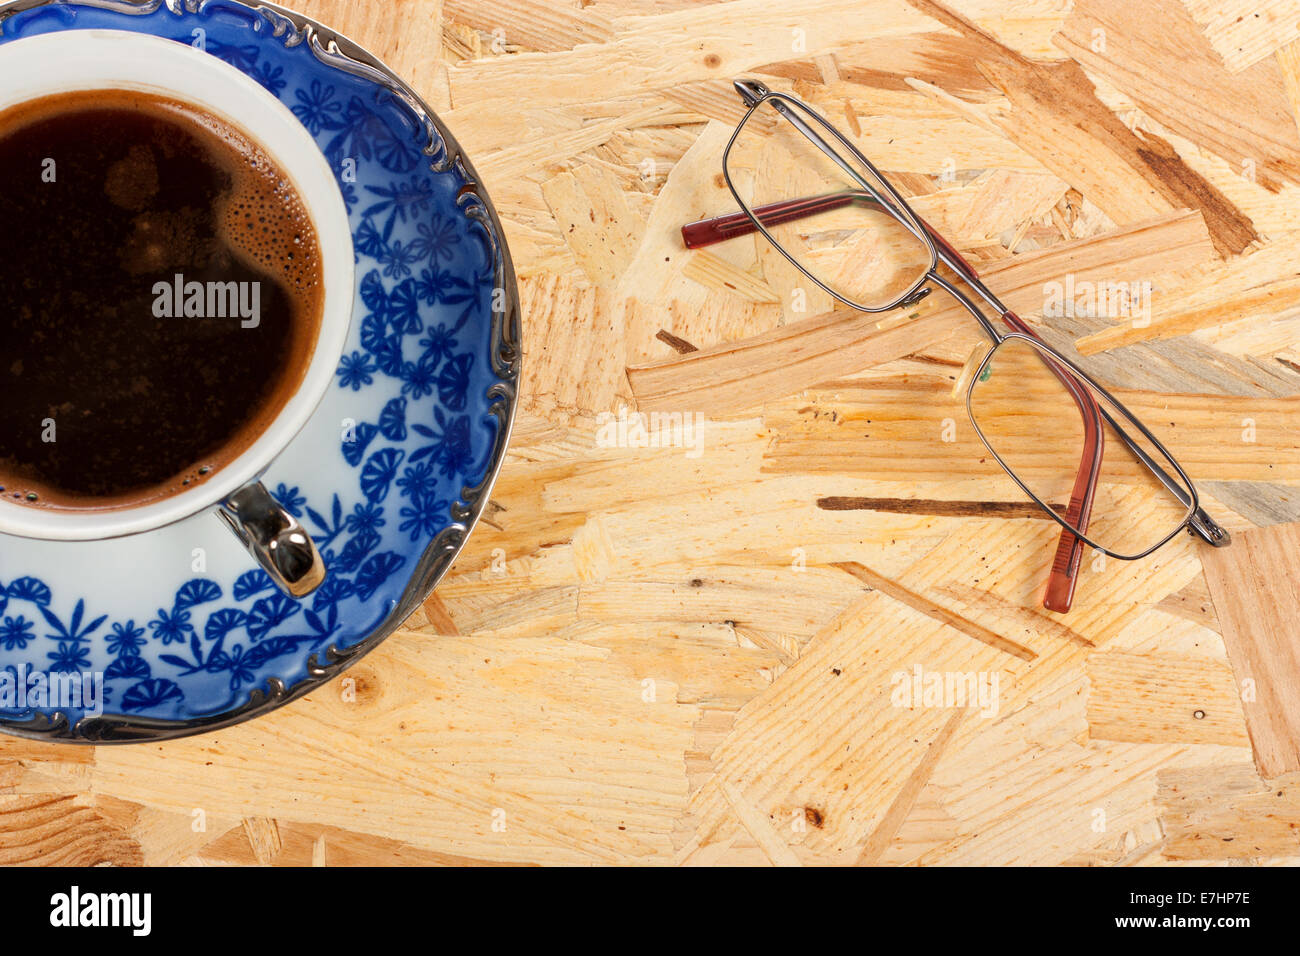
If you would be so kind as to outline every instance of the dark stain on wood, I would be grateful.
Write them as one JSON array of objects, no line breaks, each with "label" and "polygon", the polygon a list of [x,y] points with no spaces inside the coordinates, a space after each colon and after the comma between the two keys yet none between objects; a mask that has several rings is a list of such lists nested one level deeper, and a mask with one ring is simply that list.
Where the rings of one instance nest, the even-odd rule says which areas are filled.
[{"label": "dark stain on wood", "polygon": [[[856,511],[863,510],[905,514],[917,514],[944,517],[971,517],[1021,519],[1025,518],[1051,520],[1034,502],[987,502],[959,500],[885,498],[838,496],[829,496],[817,499],[817,507],[830,511]],[[1059,506],[1053,506],[1060,514],[1065,510]]]},{"label": "dark stain on wood", "polygon": [[665,330],[660,329],[656,334],[656,339],[663,342],[668,345],[680,354],[687,354],[698,351],[698,348],[689,342]]},{"label": "dark stain on wood", "polygon": [[1217,188],[1189,167],[1166,140],[1149,131],[1144,131],[1139,139],[1140,145],[1137,154],[1154,175],[1157,187],[1174,205],[1198,209],[1203,215],[1213,243],[1220,255],[1239,254],[1260,239],[1253,223]]}]

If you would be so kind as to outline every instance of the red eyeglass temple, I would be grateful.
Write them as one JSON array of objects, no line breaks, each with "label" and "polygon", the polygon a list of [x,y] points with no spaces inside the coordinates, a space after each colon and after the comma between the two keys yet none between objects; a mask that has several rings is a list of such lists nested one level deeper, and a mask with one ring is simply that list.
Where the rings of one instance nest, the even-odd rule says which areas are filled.
[{"label": "red eyeglass temple", "polygon": [[[1081,413],[1085,426],[1084,449],[1066,515],[1067,523],[1086,532],[1091,516],[1104,441],[1100,426],[1100,414],[1094,398],[1067,370],[1049,362],[1053,372],[1070,393]],[[1043,600],[1045,609],[1060,613],[1070,611],[1084,550],[1084,542],[1069,529],[1062,529]],[[775,226],[852,204],[880,205],[874,198],[854,191],[790,200],[759,207],[752,212],[766,226]],[[682,227],[682,237],[687,249],[696,249],[757,232],[754,220],[743,211],[690,223]],[[949,261],[960,265],[971,278],[978,279],[978,273],[939,233],[918,217],[921,226]],[[1008,310],[1000,317],[1013,331],[1037,339],[1041,338],[1012,311]]]}]

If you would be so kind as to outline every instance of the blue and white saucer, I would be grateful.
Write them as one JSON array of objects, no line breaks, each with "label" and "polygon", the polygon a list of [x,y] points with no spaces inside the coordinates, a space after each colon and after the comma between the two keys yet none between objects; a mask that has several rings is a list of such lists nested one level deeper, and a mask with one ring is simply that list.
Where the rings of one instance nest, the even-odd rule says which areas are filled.
[{"label": "blue and white saucer", "polygon": [[[330,393],[306,429],[270,468],[263,483],[306,525],[324,556],[330,576],[318,592],[299,602],[280,594],[220,521],[206,513],[155,532],[109,541],[63,544],[0,536],[0,729],[38,739],[89,742],[154,740],[202,732],[260,715],[312,690],[378,644],[413,611],[447,570],[478,518],[503,459],[515,408],[519,370],[519,313],[514,277],[496,214],[454,141],[418,96],[364,50],[310,20],[267,4],[255,8],[229,0],[128,3],[121,0],[23,0],[0,8],[0,44],[58,30],[127,29],[199,46],[251,76],[293,110],[335,170],[350,216],[356,250],[358,287],[351,339]],[[93,686],[92,674],[102,677],[102,697],[76,698],[69,685]]]}]

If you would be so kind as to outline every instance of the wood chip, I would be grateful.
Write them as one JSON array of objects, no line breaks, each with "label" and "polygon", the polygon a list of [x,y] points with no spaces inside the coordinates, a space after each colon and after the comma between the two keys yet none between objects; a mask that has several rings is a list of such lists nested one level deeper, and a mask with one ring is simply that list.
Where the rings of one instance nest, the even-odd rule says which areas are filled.
[{"label": "wood chip", "polygon": [[1300,524],[1289,524],[1238,533],[1229,548],[1208,550],[1203,559],[1206,577],[1239,688],[1259,774],[1266,778],[1300,770],[1300,621],[1295,612],[1300,603]]}]

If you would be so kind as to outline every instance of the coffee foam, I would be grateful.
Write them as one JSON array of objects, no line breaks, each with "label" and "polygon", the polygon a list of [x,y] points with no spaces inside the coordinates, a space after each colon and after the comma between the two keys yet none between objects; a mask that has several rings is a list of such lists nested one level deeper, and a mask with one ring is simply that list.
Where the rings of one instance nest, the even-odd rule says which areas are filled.
[{"label": "coffee foam", "polygon": [[263,149],[235,127],[181,102],[158,100],[158,107],[173,115],[179,115],[223,143],[227,149],[213,151],[218,158],[237,158],[239,164],[229,163],[225,169],[233,181],[220,212],[220,236],[244,261],[245,265],[272,273],[298,296],[307,298],[298,305],[313,305],[323,286],[315,227],[294,185]]}]

